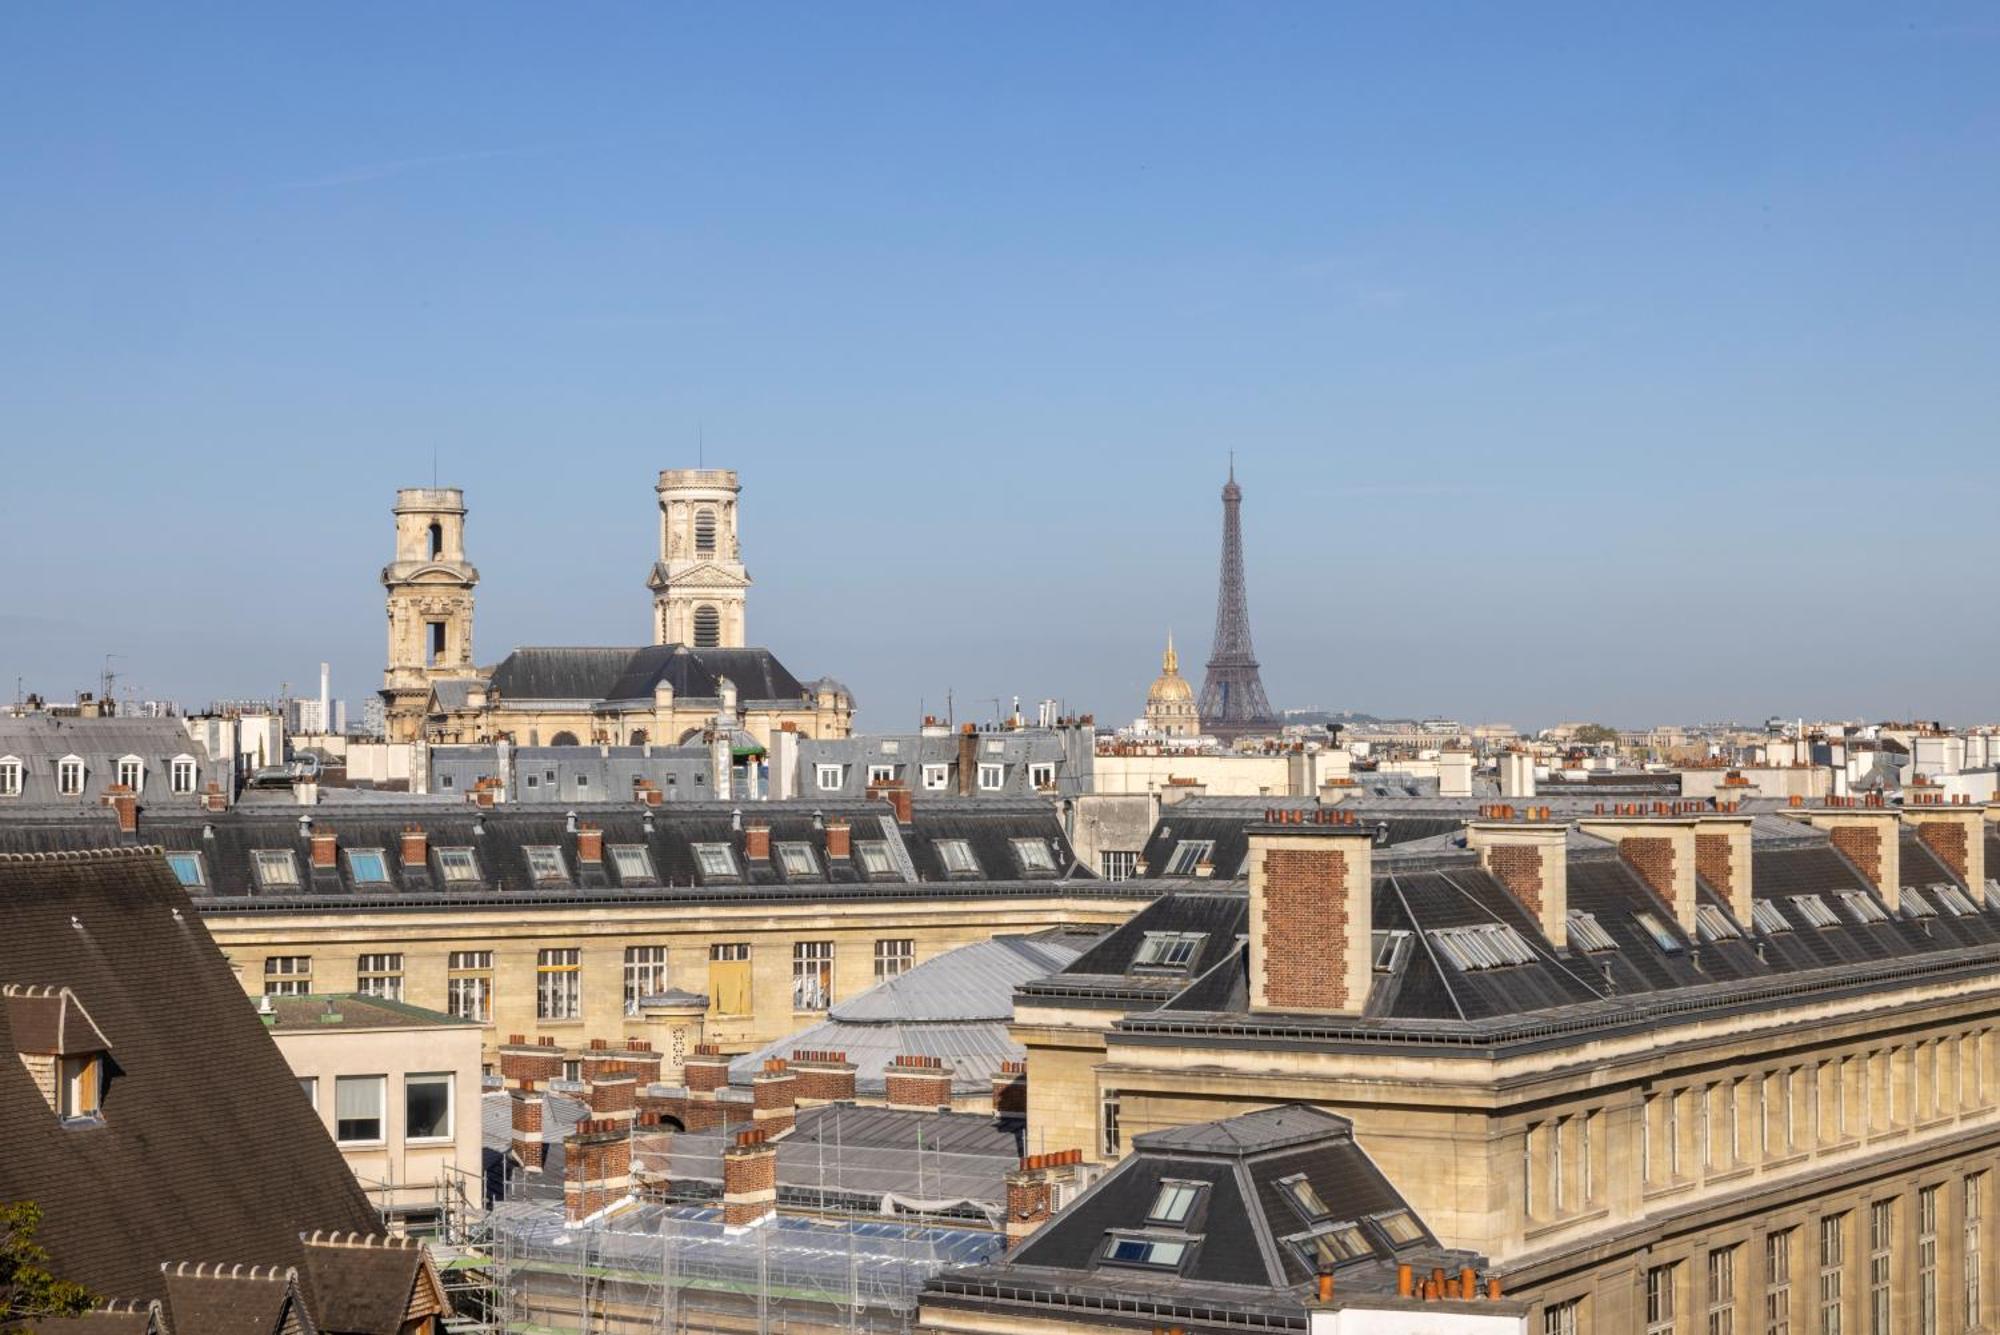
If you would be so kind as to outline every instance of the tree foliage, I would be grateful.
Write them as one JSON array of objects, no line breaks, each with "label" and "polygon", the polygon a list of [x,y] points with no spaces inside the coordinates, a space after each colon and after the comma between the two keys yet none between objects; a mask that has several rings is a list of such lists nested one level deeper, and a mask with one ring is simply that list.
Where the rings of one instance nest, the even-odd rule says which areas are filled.
[{"label": "tree foliage", "polygon": [[1597,722],[1580,726],[1573,735],[1573,740],[1583,745],[1596,745],[1617,742],[1619,735],[1616,730]]},{"label": "tree foliage", "polygon": [[0,1203],[0,1329],[41,1318],[75,1316],[91,1308],[97,1299],[83,1285],[58,1278],[47,1269],[48,1253],[33,1240],[42,1217],[41,1206],[31,1201]]}]

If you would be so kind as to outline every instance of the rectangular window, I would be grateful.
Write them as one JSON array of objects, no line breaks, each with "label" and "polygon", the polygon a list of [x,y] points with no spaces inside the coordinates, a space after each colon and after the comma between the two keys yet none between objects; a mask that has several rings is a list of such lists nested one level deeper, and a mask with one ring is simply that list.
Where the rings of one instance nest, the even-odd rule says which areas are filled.
[{"label": "rectangular window", "polygon": [[253,850],[253,869],[260,888],[270,891],[298,890],[300,884],[295,857],[290,850]]},{"label": "rectangular window", "polygon": [[1790,1258],[1793,1230],[1767,1233],[1764,1243],[1764,1295],[1765,1335],[1790,1335]]},{"label": "rectangular window", "polygon": [[61,1057],[59,1115],[64,1119],[94,1119],[99,1115],[103,1070],[102,1057],[94,1054]]},{"label": "rectangular window", "polygon": [[1682,950],[1682,941],[1675,933],[1668,929],[1656,915],[1645,911],[1638,911],[1633,914],[1634,919],[1647,933],[1662,951],[1676,953]]},{"label": "rectangular window", "polygon": [[353,849],[346,852],[349,874],[356,886],[385,885],[391,881],[384,853],[378,849]]},{"label": "rectangular window", "polygon": [[1010,842],[1023,872],[1029,874],[1054,872],[1056,868],[1055,858],[1046,842],[1035,838],[1015,838]]},{"label": "rectangular window", "polygon": [[1188,967],[1206,938],[1206,934],[1197,932],[1146,932],[1133,961],[1135,967],[1150,968],[1184,969]]},{"label": "rectangular window", "polygon": [[639,1015],[642,998],[659,995],[669,989],[667,947],[663,945],[626,947],[624,954],[624,1013],[629,1016]]},{"label": "rectangular window", "polygon": [[380,1144],[384,1139],[384,1114],[386,1077],[379,1075],[365,1076],[340,1076],[336,1078],[336,1140],[343,1144]]},{"label": "rectangular window", "polygon": [[1113,1239],[1104,1259],[1113,1263],[1171,1269],[1179,1267],[1188,1243],[1182,1240],[1132,1237]]},{"label": "rectangular window", "polygon": [[10,758],[6,760],[0,760],[0,797],[19,797],[22,790],[23,767],[18,760]]},{"label": "rectangular window", "polygon": [[1677,1265],[1670,1265],[1651,1267],[1646,1273],[1645,1286],[1645,1303],[1646,1335],[1674,1335],[1676,1306],[1675,1286]]},{"label": "rectangular window", "polygon": [[615,845],[610,848],[612,864],[621,885],[639,885],[656,883],[657,879],[648,848],[636,845]]},{"label": "rectangular window", "polygon": [[1741,930],[1717,905],[1701,904],[1696,907],[1697,929],[1702,939],[1710,942],[1729,939],[1741,939]]},{"label": "rectangular window", "polygon": [[1707,1335],[1734,1335],[1734,1267],[1735,1247],[1710,1250],[1707,1259]]},{"label": "rectangular window", "polygon": [[1112,1159],[1121,1153],[1122,1141],[1120,1126],[1120,1107],[1118,1094],[1113,1091],[1103,1094],[1100,1105],[1100,1143],[1103,1154]]},{"label": "rectangular window", "polygon": [[897,776],[897,767],[892,764],[874,764],[869,767],[868,775],[870,784],[884,784],[893,783]]},{"label": "rectangular window", "polygon": [[311,1106],[317,1111],[318,1105],[318,1077],[301,1077],[298,1081],[301,1090],[307,1097]]},{"label": "rectangular window", "polygon": [[1004,787],[1005,773],[1005,765],[981,763],[978,768],[978,788],[983,791],[999,791]]},{"label": "rectangular window", "polygon": [[1592,913],[1576,910],[1568,910],[1567,915],[1568,940],[1572,947],[1587,952],[1610,950],[1616,949],[1616,942],[1600,924]]},{"label": "rectangular window", "polygon": [[792,965],[793,1005],[794,1011],[822,1011],[830,1008],[833,947],[832,941],[803,941],[794,943]]},{"label": "rectangular window", "polygon": [[705,879],[731,878],[739,876],[734,850],[729,844],[694,844],[693,848],[698,869]]},{"label": "rectangular window", "polygon": [[787,878],[812,878],[820,875],[820,868],[813,848],[808,844],[801,842],[782,842],[775,845],[775,852],[779,866]]},{"label": "rectangular window", "polygon": [[1885,909],[1871,896],[1863,891],[1844,892],[1840,897],[1842,901],[1859,922],[1865,923],[1884,922],[1889,919]]},{"label": "rectangular window", "polygon": [[896,939],[876,939],[874,946],[874,976],[878,981],[900,976],[911,968],[913,963],[913,939],[900,938]]},{"label": "rectangular window", "polygon": [[1964,1323],[1967,1329],[1981,1329],[1984,1324],[1983,1297],[1981,1283],[1983,1265],[1982,1238],[1983,1192],[1985,1173],[1967,1174],[1963,1179],[1963,1301]]},{"label": "rectangular window", "polygon": [[475,851],[470,848],[439,848],[436,852],[439,869],[445,883],[463,885],[477,883],[482,879]]},{"label": "rectangular window", "polygon": [[1193,876],[1198,866],[1210,861],[1214,845],[1213,840],[1181,840],[1176,845],[1168,861],[1165,874],[1172,876]]},{"label": "rectangular window", "polygon": [[942,861],[946,872],[951,875],[979,875],[980,867],[966,839],[937,839],[935,846]]},{"label": "rectangular window", "polygon": [[1056,764],[1049,762],[1038,762],[1030,765],[1030,785],[1038,790],[1054,789],[1056,781]]},{"label": "rectangular window", "polygon": [[401,1000],[403,993],[403,955],[399,953],[365,954],[359,957],[357,968],[357,989],[362,995],[392,1000]]},{"label": "rectangular window", "polygon": [[406,1141],[449,1141],[453,1136],[452,1097],[452,1076],[446,1073],[408,1075],[405,1080],[405,1116],[404,1133]]},{"label": "rectangular window", "polygon": [[1872,1204],[1870,1210],[1870,1249],[1869,1278],[1871,1335],[1891,1335],[1893,1259],[1893,1201],[1881,1201]]},{"label": "rectangular window", "polygon": [[1819,928],[1838,927],[1842,922],[1819,895],[1796,895],[1791,898],[1792,910],[1811,926]]},{"label": "rectangular window", "polygon": [[844,766],[839,764],[818,764],[815,768],[817,788],[822,791],[840,791],[844,785]]},{"label": "rectangular window", "polygon": [[1543,1322],[1543,1335],[1581,1335],[1581,1298],[1545,1306]]},{"label": "rectangular window", "polygon": [[581,1017],[580,967],[580,948],[555,948],[538,951],[537,1002],[537,1017],[543,1020],[573,1020]]},{"label": "rectangular window", "polygon": [[306,995],[312,992],[312,960],[310,956],[266,957],[264,971],[265,975],[264,994],[269,995]]},{"label": "rectangular window", "polygon": [[532,878],[538,885],[553,884],[567,884],[570,878],[560,849],[552,846],[529,846],[524,849]]},{"label": "rectangular window", "polygon": [[84,765],[80,758],[66,758],[58,762],[57,772],[58,782],[58,792],[62,795],[72,796],[81,794],[84,786]]},{"label": "rectangular window", "polygon": [[1920,1188],[1918,1195],[1918,1329],[1921,1335],[1937,1335],[1939,1327],[1938,1288],[1938,1207],[1939,1187]]},{"label": "rectangular window", "polygon": [[750,1014],[752,1009],[751,949],[749,943],[712,943],[709,953],[709,994],[712,1008],[719,1014]]},{"label": "rectangular window", "polygon": [[144,772],[143,762],[135,758],[128,758],[119,760],[117,770],[117,782],[135,793],[142,791]]},{"label": "rectangular window", "polygon": [[940,791],[946,789],[949,783],[948,766],[943,764],[925,764],[922,769],[922,787],[928,791]]},{"label": "rectangular window", "polygon": [[895,867],[887,843],[879,840],[855,842],[853,849],[865,874],[871,877],[887,877],[895,874]]},{"label": "rectangular window", "polygon": [[493,955],[491,951],[455,951],[448,954],[447,992],[448,1012],[455,1017],[484,1024],[491,1022],[491,1011]]},{"label": "rectangular window", "polygon": [[201,853],[195,852],[174,852],[166,855],[170,868],[182,886],[192,890],[206,889],[205,870]]},{"label": "rectangular window", "polygon": [[1107,881],[1120,881],[1131,878],[1136,872],[1137,853],[1128,851],[1101,851],[1100,856],[1100,876]]},{"label": "rectangular window", "polygon": [[1185,1223],[1204,1184],[1167,1179],[1162,1181],[1148,1216],[1150,1222],[1179,1225]]},{"label": "rectangular window", "polygon": [[1819,1281],[1820,1335],[1842,1335],[1844,1268],[1844,1232],[1845,1214],[1822,1217],[1820,1222]]},{"label": "rectangular window", "polygon": [[1753,905],[1752,912],[1753,922],[1758,930],[1768,935],[1784,933],[1792,931],[1792,925],[1775,902],[1767,900],[1758,900]]}]

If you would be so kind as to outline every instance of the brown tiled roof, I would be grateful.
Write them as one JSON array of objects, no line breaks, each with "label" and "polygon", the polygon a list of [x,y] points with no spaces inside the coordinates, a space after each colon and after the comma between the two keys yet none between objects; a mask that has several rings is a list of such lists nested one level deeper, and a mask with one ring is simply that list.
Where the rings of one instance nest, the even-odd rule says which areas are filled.
[{"label": "brown tiled roof", "polygon": [[376,1235],[308,1234],[303,1240],[311,1307],[325,1335],[396,1335],[408,1318],[443,1312],[443,1294],[423,1246],[414,1240]]},{"label": "brown tiled roof", "polygon": [[[301,1234],[317,1229],[372,1230],[380,1223],[224,958],[156,848],[0,857],[0,982],[71,989],[112,1048],[99,1125],[65,1126],[53,1115],[21,1061],[0,1061],[0,1123],[8,1138],[0,1160],[0,1200],[36,1200],[45,1211],[38,1235],[57,1274],[122,1300],[165,1297],[162,1264],[192,1256],[302,1268]],[[8,1007],[0,1007],[0,1052],[17,1051]]]},{"label": "brown tiled roof", "polygon": [[8,983],[0,986],[0,997],[4,997],[16,1051],[26,1054],[70,1056],[109,1051],[109,1044],[69,988]]},{"label": "brown tiled roof", "polygon": [[289,1328],[313,1329],[303,1309],[295,1270],[234,1264],[177,1263],[161,1267],[168,1297],[167,1310],[174,1335],[280,1335]]}]

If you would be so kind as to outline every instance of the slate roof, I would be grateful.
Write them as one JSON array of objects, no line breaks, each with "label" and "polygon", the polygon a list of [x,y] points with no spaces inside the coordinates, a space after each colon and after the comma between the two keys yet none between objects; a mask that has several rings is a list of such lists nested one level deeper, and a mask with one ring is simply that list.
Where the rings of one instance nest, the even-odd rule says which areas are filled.
[{"label": "slate roof", "polygon": [[[205,747],[190,736],[180,720],[128,718],[84,719],[32,714],[17,717],[0,715],[0,760],[15,758],[23,764],[19,795],[0,797],[0,812],[19,807],[54,806],[72,810],[100,806],[104,788],[118,781],[118,761],[135,755],[143,765],[140,800],[148,809],[198,808],[203,787],[212,778],[227,780],[226,767],[212,769]],[[58,762],[73,754],[84,761],[83,787],[77,796],[58,792]],[[193,791],[182,795],[171,792],[171,762],[178,757],[191,757],[197,766]]]},{"label": "slate roof", "polygon": [[[926,735],[916,734],[858,736],[839,739],[800,739],[798,751],[798,791],[806,795],[865,796],[872,771],[887,768],[890,781],[901,783],[920,796],[927,792],[960,793],[961,734]],[[1022,798],[1041,791],[1033,781],[1037,765],[1050,766],[1056,794],[1069,795],[1089,791],[1095,745],[1087,731],[1075,739],[1077,753],[1073,758],[1062,734],[1046,728],[984,730],[970,735],[974,768],[972,796]],[[1001,766],[999,788],[979,789],[977,766]],[[822,765],[839,765],[838,783],[822,787]],[[926,788],[926,770],[944,769],[944,787]]]},{"label": "slate roof", "polygon": [[719,679],[726,678],[734,684],[739,702],[762,701],[800,702],[809,698],[799,680],[766,648],[695,648],[684,645],[651,645],[642,647],[522,647],[507,656],[489,674],[489,700],[502,708],[527,701],[650,701],[658,684],[671,685],[676,699],[720,699]]},{"label": "slate roof", "polygon": [[638,777],[653,782],[670,801],[707,799],[711,792],[711,755],[706,746],[510,746],[504,755],[496,745],[450,745],[431,747],[429,786],[433,794],[455,801],[463,800],[481,778],[499,778],[506,786],[509,805],[593,802],[631,798]]},{"label": "slate roof", "polygon": [[[99,1123],[65,1127],[53,1114],[20,1061],[0,1061],[0,1119],[9,1139],[0,1160],[0,1199],[38,1201],[46,1210],[38,1237],[59,1273],[121,1300],[166,1297],[161,1265],[192,1257],[295,1268],[304,1262],[299,1233],[318,1228],[375,1231],[380,1223],[218,948],[200,926],[191,902],[155,850],[136,849],[54,857],[0,857],[0,981],[70,988],[112,1048]],[[0,1007],[0,1051],[15,1050],[11,1016]]]}]

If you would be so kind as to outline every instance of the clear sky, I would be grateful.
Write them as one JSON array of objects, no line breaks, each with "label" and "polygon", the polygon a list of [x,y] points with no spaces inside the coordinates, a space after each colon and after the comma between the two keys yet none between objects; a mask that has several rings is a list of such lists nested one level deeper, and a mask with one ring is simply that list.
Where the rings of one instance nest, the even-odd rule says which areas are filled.
[{"label": "clear sky", "polygon": [[799,674],[848,681],[872,731],[906,727],[953,689],[962,719],[1046,695],[1121,722],[1137,713],[1170,625],[1193,677],[1208,652],[1226,451],[1238,450],[1255,640],[1275,703],[1532,722],[1760,719],[1770,712],[1994,718],[2000,493],[2000,16],[1990,4],[1460,4],[367,5],[10,5],[0,8],[0,675],[55,696],[92,685],[108,651],[135,685],[191,703],[312,682],[324,657],[351,702],[379,684],[393,490],[437,479],[468,490],[482,663],[518,644],[643,642],[657,469],[705,460],[742,471],[751,631]]}]

